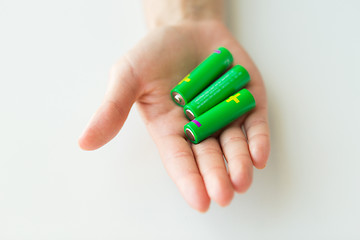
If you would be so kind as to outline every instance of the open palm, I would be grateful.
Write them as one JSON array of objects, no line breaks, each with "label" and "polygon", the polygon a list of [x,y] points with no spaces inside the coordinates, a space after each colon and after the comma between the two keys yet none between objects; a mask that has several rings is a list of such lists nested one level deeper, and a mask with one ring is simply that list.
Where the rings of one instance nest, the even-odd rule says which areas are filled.
[{"label": "open palm", "polygon": [[[80,146],[86,150],[97,149],[109,141],[118,133],[126,119],[132,105],[136,102],[148,130],[157,145],[165,167],[187,202],[194,208],[200,211],[207,211],[211,199],[223,206],[229,204],[234,194],[234,189],[237,193],[246,191],[251,184],[253,167],[261,168],[265,167],[270,149],[269,131],[267,120],[267,109],[265,88],[260,75],[251,59],[223,24],[218,21],[203,21],[198,23],[186,22],[173,26],[169,26],[153,30],[131,50],[117,63],[112,67],[110,84],[103,103],[92,119],[79,141]],[[255,97],[258,106],[246,116],[238,119],[217,135],[209,138],[196,145],[187,141],[182,128],[188,122],[181,108],[171,101],[170,90],[186,75],[219,46],[223,46],[230,50],[234,58],[234,64],[239,64],[245,67],[250,74],[251,80],[247,87]],[[224,156],[228,164],[228,172],[224,162]]]}]

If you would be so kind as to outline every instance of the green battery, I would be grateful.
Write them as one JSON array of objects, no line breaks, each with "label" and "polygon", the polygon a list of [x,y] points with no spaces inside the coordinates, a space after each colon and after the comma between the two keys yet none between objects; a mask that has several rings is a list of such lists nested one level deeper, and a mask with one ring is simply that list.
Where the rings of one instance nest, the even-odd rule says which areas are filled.
[{"label": "green battery", "polygon": [[171,96],[175,103],[181,106],[183,106],[192,100],[192,99],[209,85],[229,68],[233,61],[232,55],[227,49],[223,47],[219,47],[182,80],[171,91]]},{"label": "green battery", "polygon": [[187,104],[184,107],[184,112],[188,119],[192,120],[199,116],[219,103],[242,88],[250,81],[250,77],[248,71],[243,67],[239,65],[236,65],[229,70],[219,78]]},{"label": "green battery", "polygon": [[184,126],[184,131],[188,139],[193,143],[198,143],[210,136],[217,131],[221,129],[229,124],[238,118],[251,110],[255,107],[255,100],[252,94],[246,89],[243,89],[228,98],[193,120]]}]

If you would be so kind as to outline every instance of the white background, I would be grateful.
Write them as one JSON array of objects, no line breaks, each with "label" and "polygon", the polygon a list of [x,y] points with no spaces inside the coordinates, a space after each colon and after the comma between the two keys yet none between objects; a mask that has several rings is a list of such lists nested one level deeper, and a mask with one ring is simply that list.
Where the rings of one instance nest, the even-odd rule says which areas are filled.
[{"label": "white background", "polygon": [[157,151],[134,107],[121,133],[110,143],[95,152],[84,152],[77,147],[77,139],[92,114],[100,104],[107,85],[108,71],[111,65],[146,33],[141,1],[96,1],[80,0],[48,1],[42,0],[24,1],[0,0],[0,231],[0,239],[268,239],[360,239],[360,123],[360,76],[359,72],[360,54],[360,2],[356,0],[332,1],[245,0],[228,2],[228,25],[256,62],[264,77],[268,91],[272,137],[272,152],[267,168],[263,170],[255,170],[253,186],[246,194],[236,196],[229,207],[222,208],[213,203],[206,214],[197,213],[187,205],[163,168]]}]

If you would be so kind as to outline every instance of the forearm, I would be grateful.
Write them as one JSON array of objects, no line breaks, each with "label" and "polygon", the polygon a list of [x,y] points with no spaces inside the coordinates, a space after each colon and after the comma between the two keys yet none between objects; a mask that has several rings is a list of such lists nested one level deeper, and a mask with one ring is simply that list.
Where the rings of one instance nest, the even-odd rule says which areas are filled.
[{"label": "forearm", "polygon": [[164,25],[176,24],[183,21],[196,20],[206,20],[210,19],[223,20],[224,5],[223,0],[144,0],[144,5],[147,24],[149,28],[152,28]]}]

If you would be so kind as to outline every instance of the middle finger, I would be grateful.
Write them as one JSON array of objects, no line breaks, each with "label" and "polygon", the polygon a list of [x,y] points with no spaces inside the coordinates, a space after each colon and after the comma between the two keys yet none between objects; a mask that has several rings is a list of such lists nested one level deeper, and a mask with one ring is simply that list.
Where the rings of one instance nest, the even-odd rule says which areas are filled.
[{"label": "middle finger", "polygon": [[212,137],[205,140],[199,144],[193,144],[192,146],[193,152],[199,168],[201,174],[204,180],[207,191],[210,198],[217,202],[220,206],[225,206],[229,204],[233,198],[234,192],[230,179],[225,166],[224,159],[218,140]]}]

